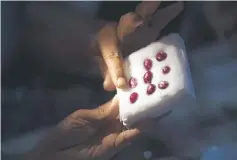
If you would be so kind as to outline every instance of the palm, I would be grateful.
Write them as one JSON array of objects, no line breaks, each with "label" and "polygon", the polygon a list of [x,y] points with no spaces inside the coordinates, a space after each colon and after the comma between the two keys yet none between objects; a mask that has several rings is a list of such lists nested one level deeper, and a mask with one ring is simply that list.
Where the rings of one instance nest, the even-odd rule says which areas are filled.
[{"label": "palm", "polygon": [[[86,133],[79,137],[81,139],[80,143],[74,145],[74,146],[67,148],[64,149],[64,152],[71,152],[74,150],[77,155],[81,158],[88,159],[101,159],[105,160],[110,158],[119,148],[118,139],[119,135],[121,135],[122,128],[121,124],[118,119],[117,121],[115,116],[108,122],[106,122],[102,120],[98,123],[95,126],[94,122],[87,121],[87,123],[83,125],[77,126],[80,128],[77,133]],[[77,123],[81,120],[78,120],[74,123]],[[82,122],[87,120],[81,119]]]},{"label": "palm", "polygon": [[36,159],[46,159],[44,160],[52,159],[65,160],[63,159],[72,160],[78,160],[76,159],[85,160],[92,159],[99,160],[101,159],[106,160],[110,158],[124,146],[128,142],[135,138],[139,133],[138,129],[127,130],[122,132],[122,126],[118,118],[118,101],[111,101],[94,110],[79,110],[75,112],[69,116],[64,120],[52,131],[50,135],[44,139],[30,156],[32,156],[28,159]]}]

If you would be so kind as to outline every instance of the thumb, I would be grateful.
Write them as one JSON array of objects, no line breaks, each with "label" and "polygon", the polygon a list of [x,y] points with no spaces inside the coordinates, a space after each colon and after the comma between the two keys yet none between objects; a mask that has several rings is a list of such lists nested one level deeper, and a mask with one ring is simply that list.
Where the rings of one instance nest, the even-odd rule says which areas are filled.
[{"label": "thumb", "polygon": [[116,87],[121,88],[125,87],[127,84],[127,83],[124,76],[123,65],[122,55],[121,54],[119,40],[117,36],[117,25],[113,24],[107,24],[109,25],[105,25],[100,31],[98,35],[98,42],[99,48],[106,64],[112,80]]},{"label": "thumb", "polygon": [[120,133],[117,138],[115,142],[115,147],[125,146],[126,145],[131,142],[142,134],[147,133],[148,133],[149,130],[155,126],[156,120],[154,119],[147,119],[146,121],[140,122],[135,125],[137,127],[129,130],[126,130]]},{"label": "thumb", "polygon": [[109,148],[112,149],[107,153],[109,153],[108,157],[112,159],[115,159],[112,157],[114,157],[119,153],[127,146],[128,146],[129,142],[133,141],[135,139],[139,136],[140,132],[138,129],[131,129],[133,130],[128,130],[124,131],[118,135],[115,135],[116,137],[112,144],[114,146]]},{"label": "thumb", "polygon": [[106,65],[105,62],[102,57],[98,56],[95,56],[94,59],[99,66],[101,72],[104,79],[103,85],[104,89],[108,91],[112,91],[116,89],[116,87],[113,82],[111,78],[110,74]]},{"label": "thumb", "polygon": [[120,148],[125,146],[129,143],[131,142],[139,136],[141,132],[140,131],[140,130],[136,128],[134,129],[128,130],[121,132],[118,136],[115,141],[115,148]]},{"label": "thumb", "polygon": [[105,76],[103,84],[104,89],[108,91],[113,91],[117,88],[116,87],[114,84],[108,71],[107,71],[105,75]]}]

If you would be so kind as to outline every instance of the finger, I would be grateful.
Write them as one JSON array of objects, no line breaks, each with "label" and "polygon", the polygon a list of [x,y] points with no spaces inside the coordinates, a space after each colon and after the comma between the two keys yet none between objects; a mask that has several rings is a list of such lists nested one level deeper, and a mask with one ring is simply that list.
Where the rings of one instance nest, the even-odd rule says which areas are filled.
[{"label": "finger", "polygon": [[140,130],[136,128],[137,129],[133,129],[124,131],[118,135],[115,141],[115,145],[114,143],[115,148],[119,148],[125,146],[131,142],[135,139],[140,135]]},{"label": "finger", "polygon": [[79,120],[83,119],[89,121],[89,122],[96,121],[106,118],[110,113],[113,107],[114,108],[116,109],[116,105],[118,105],[118,103],[117,96],[114,96],[111,100],[96,108],[91,110],[85,109],[81,109],[74,112],[64,119],[67,120],[75,120],[79,119]]},{"label": "finger", "polygon": [[161,2],[162,1],[144,1],[142,2],[136,7],[135,12],[145,19],[146,19],[154,14],[157,9],[159,6]]},{"label": "finger", "polygon": [[103,84],[104,89],[108,91],[113,91],[117,88],[116,87],[114,84],[108,71],[105,73],[105,78]]},{"label": "finger", "polygon": [[182,2],[179,2],[175,3],[165,8],[158,11],[153,15],[152,20],[152,26],[153,30],[156,30],[160,32],[164,27],[168,25],[168,23],[181,13],[181,12],[184,8],[184,3]]},{"label": "finger", "polygon": [[104,79],[107,73],[107,68],[105,63],[102,57],[100,56],[94,56],[94,59],[97,64],[98,64],[102,78],[103,77]]},{"label": "finger", "polygon": [[123,68],[123,64],[121,54],[119,47],[119,41],[117,35],[117,25],[113,24],[108,24],[101,29],[98,35],[98,41],[99,47],[107,67],[112,79],[112,80],[116,87],[121,88],[125,87],[127,83],[124,76]]},{"label": "finger", "polygon": [[137,14],[133,12],[131,12],[126,14],[122,16],[121,16],[118,27],[117,28],[117,34],[120,41],[122,41],[124,37],[135,31],[137,27],[143,24],[143,19]]},{"label": "finger", "polygon": [[182,2],[178,2],[176,3],[171,5],[161,10],[156,12],[151,18],[152,26],[153,27],[143,26],[137,31],[124,39],[123,44],[123,54],[125,55],[129,53],[133,52],[139,49],[156,40],[156,39],[159,35],[162,29],[173,19],[183,10],[183,4]]},{"label": "finger", "polygon": [[128,145],[134,140],[139,137],[140,133],[138,129],[131,129],[133,130],[128,130],[124,131],[115,137],[115,139],[112,144],[112,146],[113,146],[111,151],[110,152],[110,156],[112,157],[116,154],[117,154]]},{"label": "finger", "polygon": [[110,120],[113,119],[114,121],[119,113],[119,103],[117,95],[116,94],[113,98],[113,99],[106,103],[102,105],[95,109],[95,113],[97,118],[103,120]]},{"label": "finger", "polygon": [[101,74],[104,79],[103,85],[104,89],[108,91],[112,91],[116,89],[116,87],[113,82],[109,73],[106,65],[103,59],[104,58],[99,57],[101,56],[98,56],[94,57],[94,58],[97,63],[98,63],[100,70]]}]

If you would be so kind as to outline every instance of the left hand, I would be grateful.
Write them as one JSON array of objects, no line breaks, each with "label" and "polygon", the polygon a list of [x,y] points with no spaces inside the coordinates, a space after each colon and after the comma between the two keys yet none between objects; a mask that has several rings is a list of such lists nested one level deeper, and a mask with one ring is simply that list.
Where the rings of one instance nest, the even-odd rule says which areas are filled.
[{"label": "left hand", "polygon": [[[97,61],[99,62],[104,79],[103,85],[105,90],[109,91],[113,91],[117,88],[126,88],[127,84],[123,67],[123,57],[143,47],[156,40],[160,33],[163,28],[172,20],[178,15],[180,14],[184,6],[183,2],[178,2],[156,12],[157,9],[162,1],[142,1],[136,8],[134,12],[127,13],[121,17],[119,23],[107,23],[101,28],[96,37],[95,44],[100,52],[99,56],[97,56]],[[149,25],[151,22],[152,26]]]},{"label": "left hand", "polygon": [[119,120],[119,112],[118,101],[115,96],[112,100],[106,103],[95,109],[91,110],[79,110],[75,112],[70,115],[64,120],[38,145],[36,149],[27,155],[28,160],[42,160],[40,159],[49,160],[55,159],[60,160],[108,160],[112,157],[117,153],[130,142],[139,136],[143,131],[148,130],[150,126],[153,126],[153,121],[147,121],[138,125],[133,129],[123,131],[122,126]]}]

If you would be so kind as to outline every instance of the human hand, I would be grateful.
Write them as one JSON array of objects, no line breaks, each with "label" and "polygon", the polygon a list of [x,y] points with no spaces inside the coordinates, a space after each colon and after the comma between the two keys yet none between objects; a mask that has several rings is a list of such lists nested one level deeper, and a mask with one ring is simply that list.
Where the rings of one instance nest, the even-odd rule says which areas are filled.
[{"label": "human hand", "polygon": [[[157,12],[156,11],[161,2],[159,1],[144,1],[137,6],[134,12],[127,13],[121,17],[119,23],[107,23],[98,33],[96,38],[96,42],[98,49],[101,53],[101,56],[96,57],[99,62],[104,78],[104,83],[103,83],[105,90],[112,91],[116,88],[123,88],[127,86],[127,82],[125,78],[123,67],[123,56],[127,56],[128,54],[133,52],[138,49],[139,49],[156,40],[159,35],[160,31],[173,19],[183,10],[183,2],[178,2],[167,7]],[[133,32],[136,30],[135,34]],[[148,24],[152,24],[151,26]]]},{"label": "human hand", "polygon": [[118,101],[116,95],[112,100],[106,103],[95,109],[91,110],[79,110],[71,114],[56,127],[42,142],[40,142],[36,149],[27,155],[27,160],[32,160],[30,159],[39,160],[43,159],[46,160],[52,159],[63,160],[107,160],[112,157],[122,149],[130,142],[136,138],[151,127],[155,123],[151,120],[138,124],[135,129],[127,130],[123,131],[122,126],[119,120],[119,112]]}]

